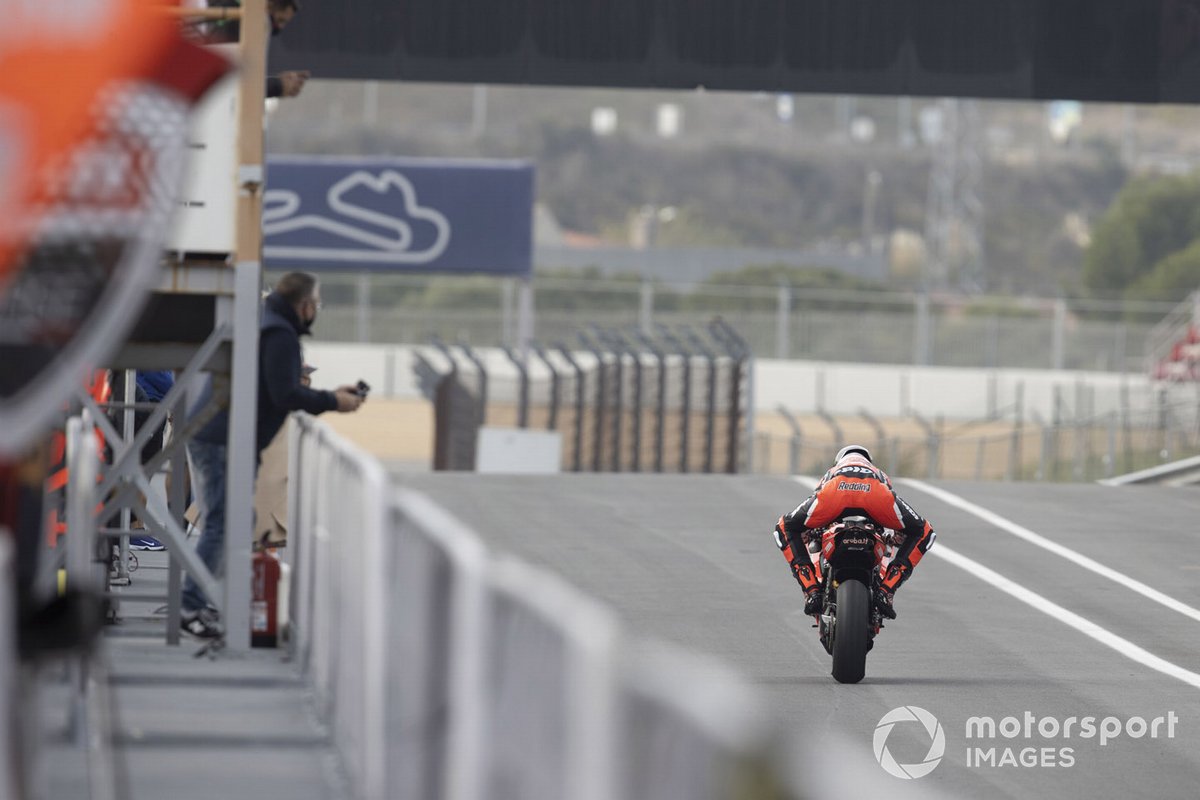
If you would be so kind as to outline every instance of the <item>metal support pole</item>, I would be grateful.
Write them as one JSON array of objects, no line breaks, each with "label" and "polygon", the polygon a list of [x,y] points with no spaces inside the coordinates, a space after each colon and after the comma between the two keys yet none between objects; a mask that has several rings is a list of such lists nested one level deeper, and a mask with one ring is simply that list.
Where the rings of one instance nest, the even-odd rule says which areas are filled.
[{"label": "metal support pole", "polygon": [[254,490],[257,454],[256,446],[258,363],[259,289],[261,282],[261,270],[258,260],[238,263],[235,279],[236,293],[233,304],[234,335],[227,448],[224,606],[222,614],[226,632],[226,647],[235,652],[248,650],[250,646],[250,597]]},{"label": "metal support pole", "polygon": [[594,404],[595,408],[594,435],[592,459],[592,471],[599,472],[603,470],[603,460],[604,427],[606,408],[606,391],[607,387],[606,368],[603,351],[581,331],[577,336],[583,347],[592,353],[596,360],[597,384]]},{"label": "metal support pole", "polygon": [[[707,327],[715,340],[722,344],[733,361],[731,369],[727,465],[726,472],[735,475],[739,470],[739,463],[744,463],[749,470],[753,464],[754,423],[755,416],[754,399],[754,357],[747,343],[724,319],[717,317]],[[742,434],[741,424],[744,411],[746,423],[744,455],[740,446]],[[743,385],[745,390],[743,399]]]},{"label": "metal support pole", "polygon": [[785,282],[779,285],[777,298],[776,355],[776,359],[789,359],[790,341],[790,315],[792,303],[792,291],[790,285]]},{"label": "metal support pole", "polygon": [[1066,301],[1060,298],[1055,300],[1053,308],[1051,355],[1051,367],[1056,370],[1064,370],[1065,360],[1065,331],[1067,312]]},{"label": "metal support pole", "polygon": [[622,468],[622,440],[624,405],[624,363],[623,346],[611,336],[599,328],[595,329],[596,339],[600,346],[611,348],[611,352],[614,357],[614,378],[613,395],[614,399],[613,422],[611,432],[610,470],[614,472],[620,472]]},{"label": "metal support pole", "polygon": [[1157,427],[1159,434],[1159,440],[1160,447],[1159,460],[1165,462],[1170,458],[1168,435],[1168,414],[1167,393],[1166,389],[1159,389],[1157,393]]},{"label": "metal support pole", "polygon": [[582,472],[582,452],[585,398],[585,372],[564,343],[554,345],[575,372],[576,380],[575,403],[573,471]]},{"label": "metal support pole", "polygon": [[534,343],[532,347],[533,351],[547,368],[550,374],[550,393],[547,426],[547,430],[553,431],[557,429],[557,421],[561,396],[561,377],[546,351],[541,345]]},{"label": "metal support pole", "polygon": [[1133,444],[1130,399],[1130,388],[1126,377],[1122,382],[1120,388],[1120,409],[1123,444],[1122,448],[1124,461],[1123,472],[1131,472],[1133,468]]},{"label": "metal support pole", "polygon": [[643,422],[644,381],[644,366],[642,362],[641,353],[625,336],[618,332],[614,332],[614,341],[631,359],[633,370],[633,381],[631,447],[631,470],[635,472],[641,472],[641,461]]},{"label": "metal support pole", "polygon": [[368,343],[370,339],[370,307],[371,275],[367,272],[362,272],[357,275],[356,286],[356,340],[361,343]]},{"label": "metal support pole", "polygon": [[[481,427],[486,423],[489,388],[489,377],[485,363],[477,355],[471,347],[465,342],[459,342],[458,347],[477,370],[479,386],[479,408],[478,423]],[[449,350],[446,346],[435,339],[434,344],[442,350],[447,357],[453,359]]]},{"label": "metal support pole", "polygon": [[519,377],[518,418],[518,427],[522,429],[528,428],[529,408],[529,373],[525,363],[514,349],[505,345],[503,349],[506,355],[517,370]]},{"label": "metal support pole", "polygon": [[679,469],[681,473],[689,473],[689,447],[691,404],[692,354],[665,326],[659,326],[660,335],[670,345],[675,348],[682,359],[683,373],[683,380],[681,406],[680,434],[681,438],[679,461]]},{"label": "metal support pole", "polygon": [[938,431],[924,417],[912,411],[911,416],[925,432],[927,439],[927,473],[929,479],[935,479],[937,475],[937,470],[939,455]]},{"label": "metal support pole", "polygon": [[778,412],[790,426],[792,430],[792,436],[790,440],[789,455],[789,473],[793,475],[800,474],[800,467],[803,438],[803,431],[798,419],[782,404],[777,407]]},{"label": "metal support pole", "polygon": [[535,334],[535,308],[534,289],[532,281],[529,277],[522,277],[518,285],[518,305],[516,347],[521,353],[523,358],[527,357],[528,351]]},{"label": "metal support pole", "polygon": [[643,279],[640,285],[639,330],[642,334],[650,334],[653,325],[654,287],[651,281]]},{"label": "metal support pole", "polygon": [[[112,581],[114,585],[126,586],[130,584],[129,564],[130,560],[130,531],[132,527],[132,512],[127,506],[120,511],[120,528],[127,533],[118,538],[118,558],[116,579]],[[122,377],[122,395],[125,406],[122,415],[122,432],[124,441],[133,441],[137,432],[135,428],[136,370],[125,370]],[[132,463],[141,464],[141,449],[136,449],[132,457]],[[119,601],[113,599],[114,610],[119,614]]]},{"label": "metal support pole", "polygon": [[667,376],[666,355],[650,336],[640,332],[638,337],[642,344],[649,350],[656,360],[657,368],[656,424],[654,446],[654,471],[661,473],[664,468],[664,457],[666,410],[666,388]]},{"label": "metal support pole", "polygon": [[515,304],[514,300],[516,279],[508,278],[501,281],[501,295],[500,299],[501,305],[501,323],[500,340],[502,344],[511,346],[515,344],[517,338],[515,331],[513,308]]},{"label": "metal support pole", "polygon": [[253,522],[253,496],[256,467],[256,429],[258,364],[259,294],[261,283],[262,203],[264,178],[263,119],[267,31],[267,0],[245,0],[240,28],[240,45],[237,250],[234,282],[235,292],[229,321],[233,322],[233,344],[227,454],[225,573],[225,601],[222,611],[227,647],[231,652],[246,652],[250,646],[251,541]]},{"label": "metal support pole", "polygon": [[914,311],[915,315],[914,336],[913,363],[917,365],[927,365],[931,363],[931,333],[930,302],[928,292],[921,292],[914,297]]},{"label": "metal support pole", "polygon": [[67,421],[66,432],[67,451],[66,456],[70,478],[67,495],[66,521],[67,525],[66,541],[67,545],[66,578],[69,590],[84,592],[96,592],[100,589],[94,556],[96,529],[94,493],[95,478],[99,462],[99,456],[89,414],[85,412],[84,416],[71,418]]},{"label": "metal support pole", "polygon": [[[180,639],[182,570],[180,560],[175,553],[168,551],[168,571],[166,641],[170,645],[179,645]],[[168,491],[168,504],[177,525],[186,530],[185,514],[187,503],[188,477],[185,451],[179,447],[174,452],[170,462],[170,483]],[[174,419],[182,421],[185,415],[186,404],[182,397],[174,410]],[[172,441],[177,434],[173,425],[172,430]]]},{"label": "metal support pole", "polygon": [[878,450],[876,454],[877,463],[882,460],[885,447],[886,447],[886,431],[880,421],[876,418],[864,407],[860,407],[858,412],[860,417],[872,428],[875,434],[876,442],[876,446]]},{"label": "metal support pole", "polygon": [[694,351],[704,358],[707,365],[705,443],[704,466],[704,472],[709,474],[713,472],[716,407],[717,372],[718,364],[716,355],[692,329],[685,329],[685,335]]},{"label": "metal support pole", "polygon": [[1111,478],[1115,473],[1117,438],[1118,414],[1114,411],[1108,415],[1109,422],[1108,426],[1107,449],[1107,454],[1104,460],[1104,478]]},{"label": "metal support pole", "polygon": [[1005,479],[1010,481],[1015,479],[1019,476],[1022,465],[1023,457],[1022,449],[1023,443],[1024,405],[1024,382],[1018,382],[1016,393],[1014,426],[1011,436],[1008,464]]},{"label": "metal support pole", "polygon": [[822,409],[817,412],[818,416],[822,419],[831,430],[833,435],[835,451],[845,444],[845,437],[842,428],[835,418],[830,415],[829,413]]}]

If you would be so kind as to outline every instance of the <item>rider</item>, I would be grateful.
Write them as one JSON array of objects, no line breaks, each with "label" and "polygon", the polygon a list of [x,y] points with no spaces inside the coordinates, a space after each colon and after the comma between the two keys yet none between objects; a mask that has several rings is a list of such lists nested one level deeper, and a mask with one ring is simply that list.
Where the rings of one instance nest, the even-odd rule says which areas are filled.
[{"label": "rider", "polygon": [[775,539],[806,596],[804,614],[817,614],[821,608],[821,584],[806,547],[814,532],[845,516],[863,514],[882,526],[902,533],[903,539],[892,561],[882,575],[874,600],[881,614],[891,620],[896,617],[892,602],[894,593],[933,544],[936,537],[931,525],[893,491],[889,477],[873,463],[867,447],[849,444],[838,452],[833,466],[823,477],[813,493],[793,511],[779,518],[774,530]]}]

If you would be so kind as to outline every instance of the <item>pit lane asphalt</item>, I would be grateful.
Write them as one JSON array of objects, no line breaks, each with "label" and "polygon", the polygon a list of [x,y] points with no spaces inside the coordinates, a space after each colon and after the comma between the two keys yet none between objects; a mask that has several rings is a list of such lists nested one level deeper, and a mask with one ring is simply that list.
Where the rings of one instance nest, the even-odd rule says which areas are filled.
[{"label": "pit lane asphalt", "polygon": [[[790,732],[794,750],[820,748],[824,736],[836,736],[860,747],[873,769],[872,734],[881,717],[896,706],[917,705],[935,714],[946,730],[947,749],[942,763],[928,776],[912,782],[883,777],[909,789],[926,788],[954,797],[1196,798],[1200,791],[1200,690],[1143,666],[1029,606],[931,553],[897,597],[898,620],[888,624],[869,657],[866,680],[855,686],[838,685],[829,675],[829,659],[800,609],[800,595],[769,533],[775,519],[803,499],[808,487],[784,478],[708,476],[572,475],[545,477],[404,474],[397,482],[428,494],[481,534],[490,547],[547,567],[615,609],[630,629],[716,656],[737,669],[759,691]],[[1193,607],[1200,608],[1200,491],[1189,489],[938,482],[934,484],[1134,577]],[[939,542],[1186,670],[1200,671],[1200,624],[909,486],[897,488],[938,529]],[[1102,747],[1097,739],[1029,737],[967,740],[968,717],[1023,717],[1027,710],[1037,718],[1179,716],[1174,738],[1130,738],[1124,734]],[[1050,748],[1055,765],[1063,760],[1060,748],[1072,748],[1073,766],[968,766],[968,747],[1011,749]],[[900,763],[921,761],[930,742],[915,725],[898,725],[887,744]]]}]

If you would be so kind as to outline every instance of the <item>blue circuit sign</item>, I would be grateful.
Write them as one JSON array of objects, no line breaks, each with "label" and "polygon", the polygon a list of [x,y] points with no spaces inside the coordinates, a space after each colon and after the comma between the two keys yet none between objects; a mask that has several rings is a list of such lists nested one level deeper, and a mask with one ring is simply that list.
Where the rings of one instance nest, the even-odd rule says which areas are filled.
[{"label": "blue circuit sign", "polygon": [[269,160],[263,215],[264,259],[268,269],[469,273],[528,275],[532,269],[533,166],[527,162],[388,158],[357,158],[276,157]]}]

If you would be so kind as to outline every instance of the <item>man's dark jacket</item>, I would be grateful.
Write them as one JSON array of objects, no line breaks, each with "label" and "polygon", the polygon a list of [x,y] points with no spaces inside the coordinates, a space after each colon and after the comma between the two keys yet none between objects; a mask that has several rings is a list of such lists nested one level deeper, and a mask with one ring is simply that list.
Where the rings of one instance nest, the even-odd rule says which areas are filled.
[{"label": "man's dark jacket", "polygon": [[[333,392],[313,389],[300,385],[302,360],[300,336],[308,332],[294,308],[276,293],[271,293],[264,302],[260,327],[257,426],[257,452],[261,453],[270,443],[283,425],[290,412],[301,410],[314,415],[337,409],[337,398]],[[200,430],[196,439],[223,445],[227,442],[228,414],[223,410]]]}]

